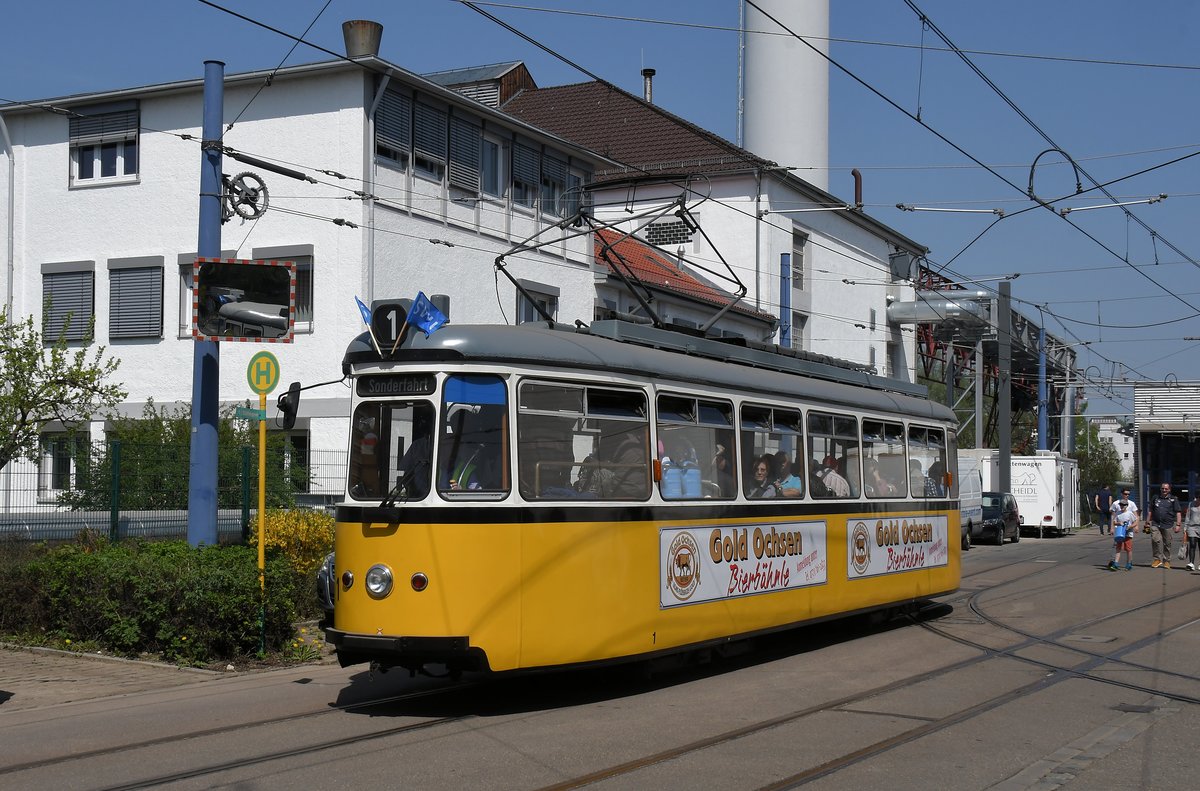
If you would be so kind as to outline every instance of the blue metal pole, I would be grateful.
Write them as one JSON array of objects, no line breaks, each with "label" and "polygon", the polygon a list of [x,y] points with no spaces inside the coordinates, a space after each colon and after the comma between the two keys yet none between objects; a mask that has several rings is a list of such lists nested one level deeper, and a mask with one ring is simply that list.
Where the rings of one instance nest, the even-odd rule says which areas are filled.
[{"label": "blue metal pole", "polygon": [[1038,401],[1038,450],[1048,450],[1049,428],[1047,372],[1046,347],[1046,328],[1041,327],[1039,333],[1038,350],[1039,370]]},{"label": "blue metal pole", "polygon": [[[188,542],[192,546],[217,544],[217,491],[219,396],[219,348],[216,342],[196,340],[194,344],[188,518]],[[203,123],[198,235],[198,256],[219,258],[221,251],[221,182],[222,160],[220,145],[223,115],[223,61],[205,61]]]}]

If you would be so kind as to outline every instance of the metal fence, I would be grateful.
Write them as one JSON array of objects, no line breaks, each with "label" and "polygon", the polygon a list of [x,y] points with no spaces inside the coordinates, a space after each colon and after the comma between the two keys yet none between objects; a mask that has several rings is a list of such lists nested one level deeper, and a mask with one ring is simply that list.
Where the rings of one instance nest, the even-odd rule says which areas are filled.
[{"label": "metal fence", "polygon": [[[110,442],[49,449],[37,463],[13,462],[0,480],[0,539],[37,540],[68,540],[86,531],[120,540],[126,538],[183,538],[187,536],[190,453],[188,446]],[[267,508],[326,507],[342,499],[348,457],[345,450],[302,450],[286,447],[267,449],[265,497]],[[257,447],[220,448],[217,475],[218,539],[225,544],[243,541],[257,518],[259,472]]]}]

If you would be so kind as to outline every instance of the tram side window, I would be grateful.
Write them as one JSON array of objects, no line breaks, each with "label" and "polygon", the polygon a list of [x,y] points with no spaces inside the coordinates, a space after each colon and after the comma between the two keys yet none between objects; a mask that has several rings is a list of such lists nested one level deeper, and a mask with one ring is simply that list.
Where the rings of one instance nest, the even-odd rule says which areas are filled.
[{"label": "tram side window", "polygon": [[670,394],[660,394],[657,401],[657,451],[662,470],[659,491],[663,499],[729,499],[736,495],[733,411],[732,403]]},{"label": "tram side window", "polygon": [[507,446],[508,431],[507,398],[505,383],[498,375],[452,375],[447,378],[443,390],[442,424],[440,430],[438,476],[438,490],[445,497],[452,499],[471,499],[477,496],[487,499],[497,499],[511,490]]},{"label": "tram side window", "polygon": [[853,416],[837,414],[810,412],[808,416],[808,461],[810,466],[813,496],[819,498],[847,498],[858,497],[861,491],[861,449],[857,419]]},{"label": "tram side window", "polygon": [[904,497],[906,476],[904,430],[902,424],[876,420],[864,419],[862,423],[864,494],[869,498]]},{"label": "tram side window", "polygon": [[746,465],[744,484],[745,496],[752,499],[780,497],[800,498],[805,490],[803,463],[803,449],[802,414],[797,410],[755,405],[743,405],[741,409],[741,446]]},{"label": "tram side window", "polygon": [[646,500],[649,495],[649,430],[646,395],[641,391],[576,384],[525,381],[520,387],[518,401],[517,449],[519,492],[527,499],[575,499]]},{"label": "tram side window", "polygon": [[939,428],[910,425],[908,432],[909,472],[910,495],[915,498],[932,498],[945,496],[946,470],[946,457],[945,432]]},{"label": "tram side window", "polygon": [[434,412],[432,404],[424,401],[389,402],[373,401],[360,403],[354,412],[349,454],[348,494],[355,500],[380,500],[393,494],[400,499],[415,500],[424,498],[429,492],[432,473],[432,455]]}]

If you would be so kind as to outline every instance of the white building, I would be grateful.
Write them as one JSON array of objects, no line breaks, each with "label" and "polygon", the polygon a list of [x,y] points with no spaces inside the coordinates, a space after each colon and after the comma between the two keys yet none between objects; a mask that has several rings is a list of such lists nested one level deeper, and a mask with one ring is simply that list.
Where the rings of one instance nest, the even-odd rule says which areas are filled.
[{"label": "white building", "polygon": [[1089,418],[1090,424],[1096,428],[1099,441],[1108,442],[1114,446],[1121,466],[1121,481],[1133,481],[1135,473],[1135,461],[1136,443],[1133,429],[1112,417]]}]

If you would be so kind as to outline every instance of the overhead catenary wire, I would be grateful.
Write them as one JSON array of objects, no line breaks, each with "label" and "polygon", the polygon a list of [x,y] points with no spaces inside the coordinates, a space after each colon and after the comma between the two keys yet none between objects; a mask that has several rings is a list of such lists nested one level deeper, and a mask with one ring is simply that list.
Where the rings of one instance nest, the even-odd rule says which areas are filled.
[{"label": "overhead catenary wire", "polygon": [[[539,43],[535,44],[545,51],[549,52],[557,57],[561,57],[556,53],[552,50]],[[585,69],[581,69],[583,72],[603,83],[604,81]],[[513,31],[528,40],[528,37],[518,31]],[[513,29],[505,23],[500,23],[508,29]],[[576,65],[568,59],[563,58],[569,63]],[[492,15],[484,14],[484,15],[492,19]],[[466,5],[471,6],[471,3],[465,3]],[[878,267],[882,270],[884,267]],[[736,210],[736,207],[732,207]],[[759,217],[755,219],[760,219]],[[841,252],[840,250],[836,252]],[[535,43],[537,42],[532,42]],[[745,213],[747,212],[742,212]],[[833,248],[828,248],[831,249]],[[776,306],[771,306],[774,307]]]}]

